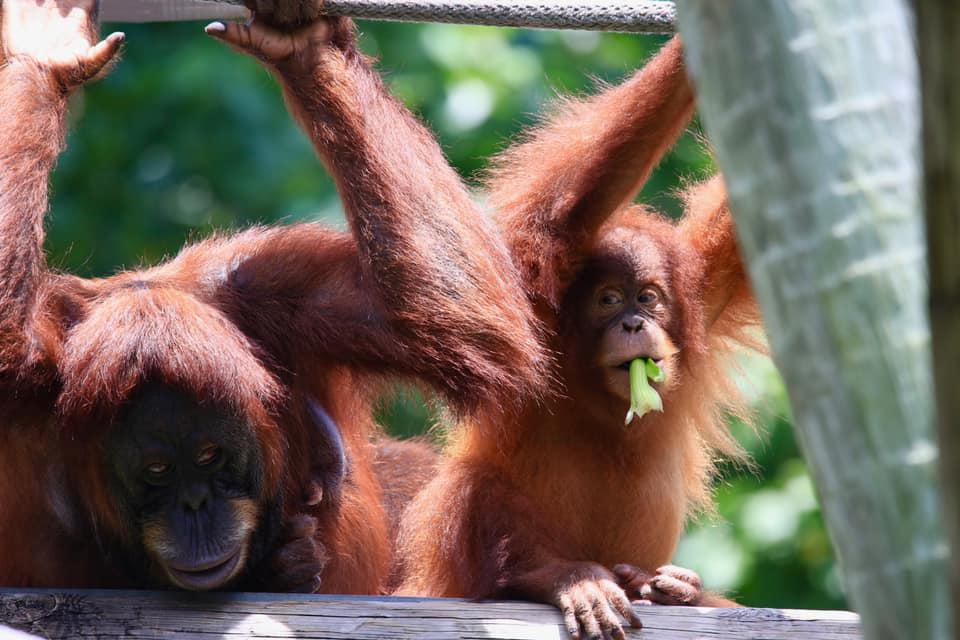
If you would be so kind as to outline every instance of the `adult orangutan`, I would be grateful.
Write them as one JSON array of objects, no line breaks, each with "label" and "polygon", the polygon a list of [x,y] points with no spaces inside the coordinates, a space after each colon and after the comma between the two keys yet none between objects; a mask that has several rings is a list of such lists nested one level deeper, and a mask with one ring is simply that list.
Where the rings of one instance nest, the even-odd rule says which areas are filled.
[{"label": "adult orangutan", "polygon": [[[352,234],[312,224],[252,229],[199,242],[160,266],[90,281],[48,269],[42,248],[49,174],[65,142],[68,98],[85,83],[105,72],[122,44],[122,33],[96,43],[95,0],[4,0],[0,17],[0,501],[0,585],[65,587],[174,586],[190,589],[256,588],[378,594],[389,580],[391,543],[380,483],[374,471],[370,403],[383,379],[408,375],[442,392],[464,413],[528,393],[540,367],[541,353],[519,283],[511,275],[508,255],[493,228],[478,212],[429,134],[392,98],[357,49],[349,20],[318,20],[284,33],[259,23],[245,29],[244,49],[257,55],[281,82],[291,111],[307,133],[339,186]],[[227,26],[214,23],[208,31],[223,36]]]},{"label": "adult orangutan", "polygon": [[[717,178],[688,190],[685,216],[676,224],[633,201],[652,169],[692,117],[695,98],[684,72],[681,43],[675,38],[633,78],[586,101],[564,100],[552,118],[500,158],[489,180],[490,197],[530,302],[545,329],[544,345],[557,355],[553,373],[563,390],[545,402],[528,401],[519,410],[485,414],[456,430],[447,462],[407,510],[400,538],[406,577],[399,593],[480,598],[525,598],[554,604],[562,609],[568,630],[576,637],[624,636],[620,618],[639,625],[629,597],[670,604],[733,604],[703,591],[697,574],[669,565],[686,517],[711,503],[709,486],[716,454],[738,455],[739,449],[725,428],[725,413],[745,410],[727,371],[733,350],[759,322],[738,250],[722,182]],[[667,376],[654,386],[662,397],[663,408],[623,426],[630,400],[629,365],[636,358],[652,359]]]}]

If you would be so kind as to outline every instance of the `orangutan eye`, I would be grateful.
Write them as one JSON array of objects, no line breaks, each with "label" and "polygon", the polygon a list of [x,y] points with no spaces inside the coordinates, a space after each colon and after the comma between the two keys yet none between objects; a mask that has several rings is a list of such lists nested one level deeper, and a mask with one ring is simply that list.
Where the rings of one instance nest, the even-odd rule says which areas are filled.
[{"label": "orangutan eye", "polygon": [[215,445],[208,445],[202,449],[196,458],[195,461],[198,466],[207,466],[217,461],[220,456],[220,448]]},{"label": "orangutan eye", "polygon": [[146,468],[147,472],[153,475],[162,475],[170,471],[171,465],[167,463],[158,463],[150,463]]},{"label": "orangutan eye", "polygon": [[659,301],[659,295],[657,291],[651,287],[647,287],[640,291],[637,299],[639,304],[646,305],[653,305]]},{"label": "orangutan eye", "polygon": [[600,293],[599,300],[600,306],[605,307],[616,306],[622,304],[623,298],[619,291],[612,289],[605,289]]},{"label": "orangutan eye", "polygon": [[144,470],[150,480],[157,480],[162,479],[172,470],[172,465],[168,463],[158,461],[149,463],[144,468]]}]

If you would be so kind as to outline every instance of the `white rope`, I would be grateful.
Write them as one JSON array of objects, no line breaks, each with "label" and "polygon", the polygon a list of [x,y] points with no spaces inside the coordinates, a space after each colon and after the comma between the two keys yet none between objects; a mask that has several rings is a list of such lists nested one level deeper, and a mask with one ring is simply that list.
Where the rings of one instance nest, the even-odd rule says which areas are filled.
[{"label": "white rope", "polygon": [[[375,20],[451,23],[513,27],[590,30],[657,33],[668,33],[674,31],[675,3],[666,1],[548,0],[533,1],[483,0],[325,0],[324,7],[327,14]],[[101,0],[101,16],[104,21],[133,22],[220,19],[242,15],[241,0]]]}]

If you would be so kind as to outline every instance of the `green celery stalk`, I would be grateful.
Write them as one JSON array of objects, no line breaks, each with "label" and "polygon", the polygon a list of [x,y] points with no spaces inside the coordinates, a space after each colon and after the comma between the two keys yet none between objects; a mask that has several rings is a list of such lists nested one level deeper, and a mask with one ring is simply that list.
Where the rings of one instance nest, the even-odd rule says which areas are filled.
[{"label": "green celery stalk", "polygon": [[632,361],[629,368],[631,399],[631,403],[625,419],[625,425],[629,425],[634,417],[640,418],[651,410],[663,411],[662,401],[657,391],[650,386],[648,379],[658,382],[663,382],[666,378],[665,372],[660,369],[651,358],[637,358]]}]

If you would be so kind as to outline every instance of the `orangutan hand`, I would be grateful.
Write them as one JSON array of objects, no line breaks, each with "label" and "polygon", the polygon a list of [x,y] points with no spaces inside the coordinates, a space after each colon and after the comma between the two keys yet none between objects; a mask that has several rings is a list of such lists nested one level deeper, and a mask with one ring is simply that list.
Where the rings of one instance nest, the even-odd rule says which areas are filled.
[{"label": "orangutan hand", "polygon": [[29,61],[48,71],[56,82],[68,92],[97,77],[116,56],[125,38],[124,33],[115,33],[97,43],[96,0],[3,0],[0,10],[0,44],[3,62]]}]

